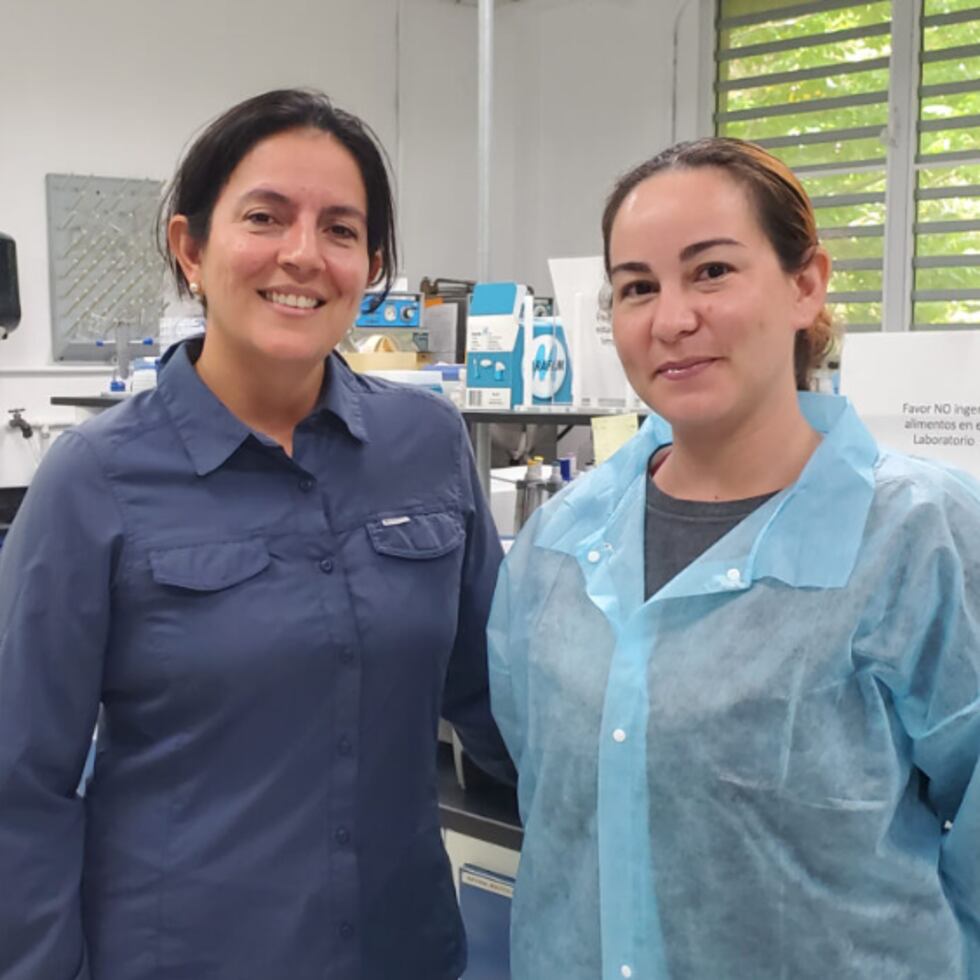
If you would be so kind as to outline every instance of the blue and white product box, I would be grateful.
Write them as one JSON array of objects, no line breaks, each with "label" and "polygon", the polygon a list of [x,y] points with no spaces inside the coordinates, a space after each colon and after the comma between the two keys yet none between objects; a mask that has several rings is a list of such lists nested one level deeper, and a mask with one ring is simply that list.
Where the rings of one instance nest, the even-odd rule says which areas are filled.
[{"label": "blue and white product box", "polygon": [[524,300],[527,292],[526,286],[514,283],[479,283],[473,289],[467,321],[466,404],[469,408],[510,409],[523,403],[523,365],[524,339],[522,321]]},{"label": "blue and white product box", "polygon": [[468,952],[468,964],[461,980],[510,980],[509,936],[510,930],[510,917],[514,879],[467,864],[460,869],[459,903],[467,938]]},{"label": "blue and white product box", "polygon": [[565,332],[559,320],[553,317],[535,318],[533,325],[533,341],[527,353],[531,358],[531,391],[533,405],[572,405],[572,366]]}]

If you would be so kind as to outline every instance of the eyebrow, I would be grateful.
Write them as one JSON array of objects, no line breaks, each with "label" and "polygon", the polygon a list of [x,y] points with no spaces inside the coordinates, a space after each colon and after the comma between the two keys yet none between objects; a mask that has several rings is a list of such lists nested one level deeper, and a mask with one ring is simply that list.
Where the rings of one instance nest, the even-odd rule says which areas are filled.
[{"label": "eyebrow", "polygon": [[[239,200],[239,206],[251,201],[264,201],[285,206],[293,206],[292,200],[280,192],[267,188],[257,188],[244,193]],[[359,208],[349,205],[333,205],[322,210],[321,215],[335,217],[351,217],[359,220],[366,224],[367,220],[366,215]]]},{"label": "eyebrow", "polygon": [[686,261],[702,252],[719,245],[732,245],[740,247],[744,247],[742,243],[734,239],[722,237],[693,243],[683,248],[680,253],[680,260]]},{"label": "eyebrow", "polygon": [[[734,239],[722,237],[696,242],[684,247],[679,254],[681,261],[687,261],[699,254],[711,248],[722,245],[733,245],[739,247],[745,247],[742,243]],[[625,272],[641,274],[651,274],[651,267],[646,263],[638,261],[630,261],[616,264],[610,271],[610,278],[618,272]]]}]

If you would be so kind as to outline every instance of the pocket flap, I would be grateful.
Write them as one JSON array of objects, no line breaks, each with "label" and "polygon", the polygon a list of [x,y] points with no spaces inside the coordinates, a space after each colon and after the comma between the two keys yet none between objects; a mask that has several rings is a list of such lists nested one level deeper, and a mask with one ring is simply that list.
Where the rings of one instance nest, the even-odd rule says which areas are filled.
[{"label": "pocket flap", "polygon": [[159,584],[197,591],[215,591],[227,588],[253,577],[266,568],[271,560],[265,541],[253,539],[248,541],[226,542],[153,550],[149,556],[153,579]]},{"label": "pocket flap", "polygon": [[455,514],[443,512],[416,514],[372,520],[367,523],[367,528],[373,547],[378,553],[396,557],[412,559],[425,559],[438,557],[446,554],[458,547],[464,539],[464,530],[460,518]]}]

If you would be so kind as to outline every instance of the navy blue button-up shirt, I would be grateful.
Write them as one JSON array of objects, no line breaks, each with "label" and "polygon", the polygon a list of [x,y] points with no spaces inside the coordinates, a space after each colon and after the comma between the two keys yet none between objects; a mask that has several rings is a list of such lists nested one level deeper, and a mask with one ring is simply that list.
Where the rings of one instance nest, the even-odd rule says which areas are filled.
[{"label": "navy blue button-up shirt", "polygon": [[[465,430],[457,412],[437,395],[359,377],[332,355],[318,407],[295,430],[293,458],[231,415],[195,374],[193,344],[179,347],[161,372],[159,386],[61,436],[44,457],[0,556],[0,979],[19,980],[456,980],[465,966],[465,944],[439,828],[435,760],[439,713],[454,723],[475,756],[491,768],[507,760],[488,710],[484,625],[500,557],[499,542],[476,480]],[[94,776],[84,801],[74,794],[98,715],[98,747]]]}]

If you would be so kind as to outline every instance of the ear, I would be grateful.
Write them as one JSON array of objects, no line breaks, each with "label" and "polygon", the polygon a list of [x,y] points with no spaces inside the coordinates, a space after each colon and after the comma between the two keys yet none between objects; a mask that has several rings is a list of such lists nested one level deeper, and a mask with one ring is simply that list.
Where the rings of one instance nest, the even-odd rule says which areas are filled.
[{"label": "ear", "polygon": [[376,284],[382,268],[382,257],[380,251],[376,251],[370,258],[368,279],[368,286]]},{"label": "ear", "polygon": [[797,331],[807,329],[814,321],[824,306],[832,267],[832,260],[823,246],[816,246],[808,263],[793,276],[796,293],[795,304],[794,326]]},{"label": "ear", "polygon": [[201,283],[201,265],[203,246],[191,234],[187,217],[181,214],[172,216],[168,225],[167,234],[169,246],[188,282],[196,282]]}]

